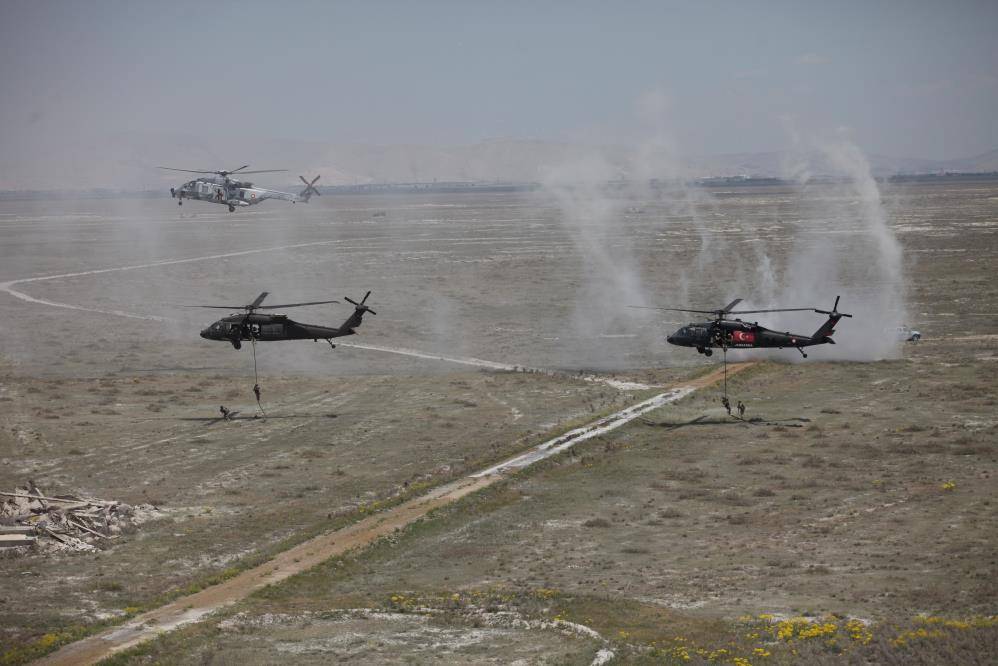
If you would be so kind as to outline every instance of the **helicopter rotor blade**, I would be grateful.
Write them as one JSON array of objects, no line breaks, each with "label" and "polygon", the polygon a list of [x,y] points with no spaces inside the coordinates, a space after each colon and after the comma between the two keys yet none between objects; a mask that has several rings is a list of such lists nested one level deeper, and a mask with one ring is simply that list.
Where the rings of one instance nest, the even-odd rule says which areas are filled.
[{"label": "helicopter rotor blade", "polygon": [[304,176],[299,175],[299,178],[305,187],[299,195],[307,201],[307,198],[313,195],[320,196],[321,194],[315,187],[315,183],[320,179],[321,175],[317,175],[310,183]]},{"label": "helicopter rotor blade", "polygon": [[191,173],[210,174],[214,174],[219,172],[210,170],[193,170],[173,168],[169,167],[157,166],[156,168],[160,169]]},{"label": "helicopter rotor blade", "polygon": [[263,301],[270,293],[265,291],[260,294],[252,303],[245,307],[248,309],[254,309],[258,308]]},{"label": "helicopter rotor blade", "polygon": [[366,301],[372,292],[368,291],[363,298],[360,303],[348,297],[344,297],[344,300],[354,305],[357,310],[374,315],[378,314],[370,308],[370,307],[366,305]]},{"label": "helicopter rotor blade", "polygon": [[[244,171],[240,171],[238,175],[243,175],[264,173],[287,172],[287,169],[277,169],[275,170],[262,170]],[[231,173],[236,173],[234,172],[228,172]]]},{"label": "helicopter rotor blade", "polygon": [[733,301],[723,308],[723,312],[727,313],[732,311],[732,309],[740,303],[744,299],[738,298],[733,300]]},{"label": "helicopter rotor blade", "polygon": [[803,311],[814,311],[814,308],[779,308],[775,309],[763,309],[757,310],[735,311],[726,312],[726,314],[742,314],[757,313],[780,312]]},{"label": "helicopter rotor blade", "polygon": [[816,309],[813,310],[817,313],[826,314],[830,316],[850,317],[850,319],[853,315],[844,313],[840,313],[836,310],[840,299],[840,295],[837,295],[832,311],[828,311]]},{"label": "helicopter rotor blade", "polygon": [[333,300],[327,301],[309,302],[262,306],[258,306],[254,309],[265,310],[307,306],[325,304],[339,303],[341,301]]},{"label": "helicopter rotor blade", "polygon": [[722,311],[716,310],[701,310],[687,309],[669,308],[650,306],[643,306],[627,305],[628,308],[641,309],[648,309],[665,311],[682,312],[706,314],[718,314]]}]

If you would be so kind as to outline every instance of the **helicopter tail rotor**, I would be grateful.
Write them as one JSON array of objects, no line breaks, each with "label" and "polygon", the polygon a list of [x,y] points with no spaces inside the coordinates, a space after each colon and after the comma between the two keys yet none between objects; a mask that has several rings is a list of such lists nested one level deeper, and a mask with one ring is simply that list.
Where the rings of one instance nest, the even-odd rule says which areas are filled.
[{"label": "helicopter tail rotor", "polygon": [[816,309],[814,311],[817,313],[830,315],[828,316],[832,317],[847,317],[852,318],[853,314],[840,313],[836,310],[841,296],[837,296],[834,303],[832,311],[828,311]]},{"label": "helicopter tail rotor", "polygon": [[360,302],[358,302],[348,297],[344,297],[346,301],[354,305],[355,309],[351,315],[340,327],[341,334],[354,334],[354,329],[362,323],[363,316],[366,312],[372,315],[378,314],[366,305],[366,301],[372,292],[368,291]]},{"label": "helicopter tail rotor", "polygon": [[827,321],[811,336],[813,341],[818,344],[827,343],[834,344],[834,340],[830,337],[834,334],[834,328],[838,321],[843,317],[852,317],[852,315],[838,312],[837,307],[841,296],[837,296],[832,311],[827,311],[815,309],[816,313],[829,315]]},{"label": "helicopter tail rotor", "polygon": [[359,303],[348,297],[343,298],[348,302],[354,305],[356,313],[370,313],[374,315],[378,314],[372,310],[365,304],[367,299],[370,295],[372,291],[368,291]]},{"label": "helicopter tail rotor", "polygon": [[298,197],[302,202],[307,203],[312,195],[321,196],[320,192],[316,189],[315,184],[321,177],[321,175],[317,175],[310,183],[305,177],[299,176],[300,180],[305,184],[305,188],[299,193]]}]

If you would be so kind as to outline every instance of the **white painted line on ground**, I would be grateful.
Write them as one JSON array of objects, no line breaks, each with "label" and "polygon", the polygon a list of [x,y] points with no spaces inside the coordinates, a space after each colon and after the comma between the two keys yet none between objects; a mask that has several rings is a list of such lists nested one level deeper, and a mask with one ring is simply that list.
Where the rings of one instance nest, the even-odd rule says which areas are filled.
[{"label": "white painted line on ground", "polygon": [[539,461],[555,455],[574,446],[579,443],[606,433],[628,423],[641,415],[667,404],[681,399],[694,391],[694,387],[679,387],[658,395],[612,414],[595,422],[569,431],[560,436],[547,441],[527,452],[470,476],[476,478],[505,473],[526,467]]},{"label": "white painted line on ground", "polygon": [[548,374],[552,371],[496,362],[470,357],[458,357],[419,351],[405,348],[387,347],[363,343],[343,342],[336,342],[337,346],[348,347],[396,354],[420,358],[493,369],[507,371],[531,371]]},{"label": "white painted line on ground", "polygon": [[432,353],[397,347],[388,347],[363,343],[345,342],[336,342],[338,346],[395,354],[425,359],[513,372],[537,373],[552,376],[563,376],[589,382],[606,384],[623,391],[632,390],[643,390],[655,388],[657,386],[636,382],[618,380],[590,374],[578,374],[520,365],[502,363],[471,357],[461,357]]},{"label": "white painted line on ground", "polygon": [[117,310],[105,310],[35,298],[13,288],[19,284],[59,279],[81,277],[108,273],[150,268],[256,254],[275,251],[333,244],[345,242],[341,240],[327,240],[305,243],[276,246],[179,259],[173,259],[108,268],[12,280],[0,283],[0,290],[24,301],[54,307],[107,314],[129,318],[157,321],[165,321],[163,317],[135,314]]}]

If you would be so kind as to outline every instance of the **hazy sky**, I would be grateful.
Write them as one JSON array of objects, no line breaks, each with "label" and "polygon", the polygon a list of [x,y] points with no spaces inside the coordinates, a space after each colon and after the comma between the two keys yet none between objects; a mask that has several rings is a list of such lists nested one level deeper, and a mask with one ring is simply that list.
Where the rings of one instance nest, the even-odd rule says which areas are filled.
[{"label": "hazy sky", "polygon": [[764,151],[788,146],[787,123],[817,131],[846,126],[863,150],[897,156],[949,158],[973,155],[998,147],[998,2],[771,2],[517,2],[508,0],[487,2],[216,2],[65,2],[0,0],[0,151],[16,142],[46,145],[114,132],[227,133],[240,143],[258,136],[339,142],[457,144],[502,137],[601,141],[640,136],[637,102],[650,91],[662,92],[669,101],[666,123],[687,154]]}]

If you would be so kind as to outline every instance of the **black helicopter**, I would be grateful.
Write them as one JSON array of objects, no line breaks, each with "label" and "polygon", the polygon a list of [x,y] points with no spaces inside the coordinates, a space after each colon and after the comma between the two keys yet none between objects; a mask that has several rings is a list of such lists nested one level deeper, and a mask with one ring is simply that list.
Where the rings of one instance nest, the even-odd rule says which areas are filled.
[{"label": "black helicopter", "polygon": [[[743,299],[736,299],[721,310],[701,310],[666,308],[649,308],[669,311],[711,314],[715,316],[715,320],[701,323],[692,323],[679,329],[667,338],[667,342],[678,346],[695,347],[699,353],[711,357],[714,347],[723,349],[736,348],[795,348],[807,359],[807,355],[802,348],[822,344],[834,344],[832,337],[835,326],[841,317],[851,317],[853,315],[837,312],[840,296],[836,296],[832,311],[828,311],[812,308],[789,308],[735,311],[734,309]],[[756,322],[745,322],[740,319],[727,319],[728,315],[793,311],[810,311],[828,315],[828,319],[810,336],[772,330],[761,326]]]},{"label": "black helicopter", "polygon": [[236,350],[241,348],[242,341],[324,340],[333,348],[332,338],[355,334],[355,328],[359,326],[365,313],[377,314],[365,304],[371,292],[369,290],[359,303],[349,298],[344,299],[355,306],[354,312],[340,327],[336,328],[295,322],[282,314],[258,314],[257,310],[267,310],[335,303],[340,302],[336,300],[261,306],[269,292],[262,292],[251,304],[240,306],[218,305],[195,305],[187,307],[196,307],[222,309],[242,309],[246,313],[231,315],[215,322],[201,331],[200,336],[205,339],[230,342]]}]

